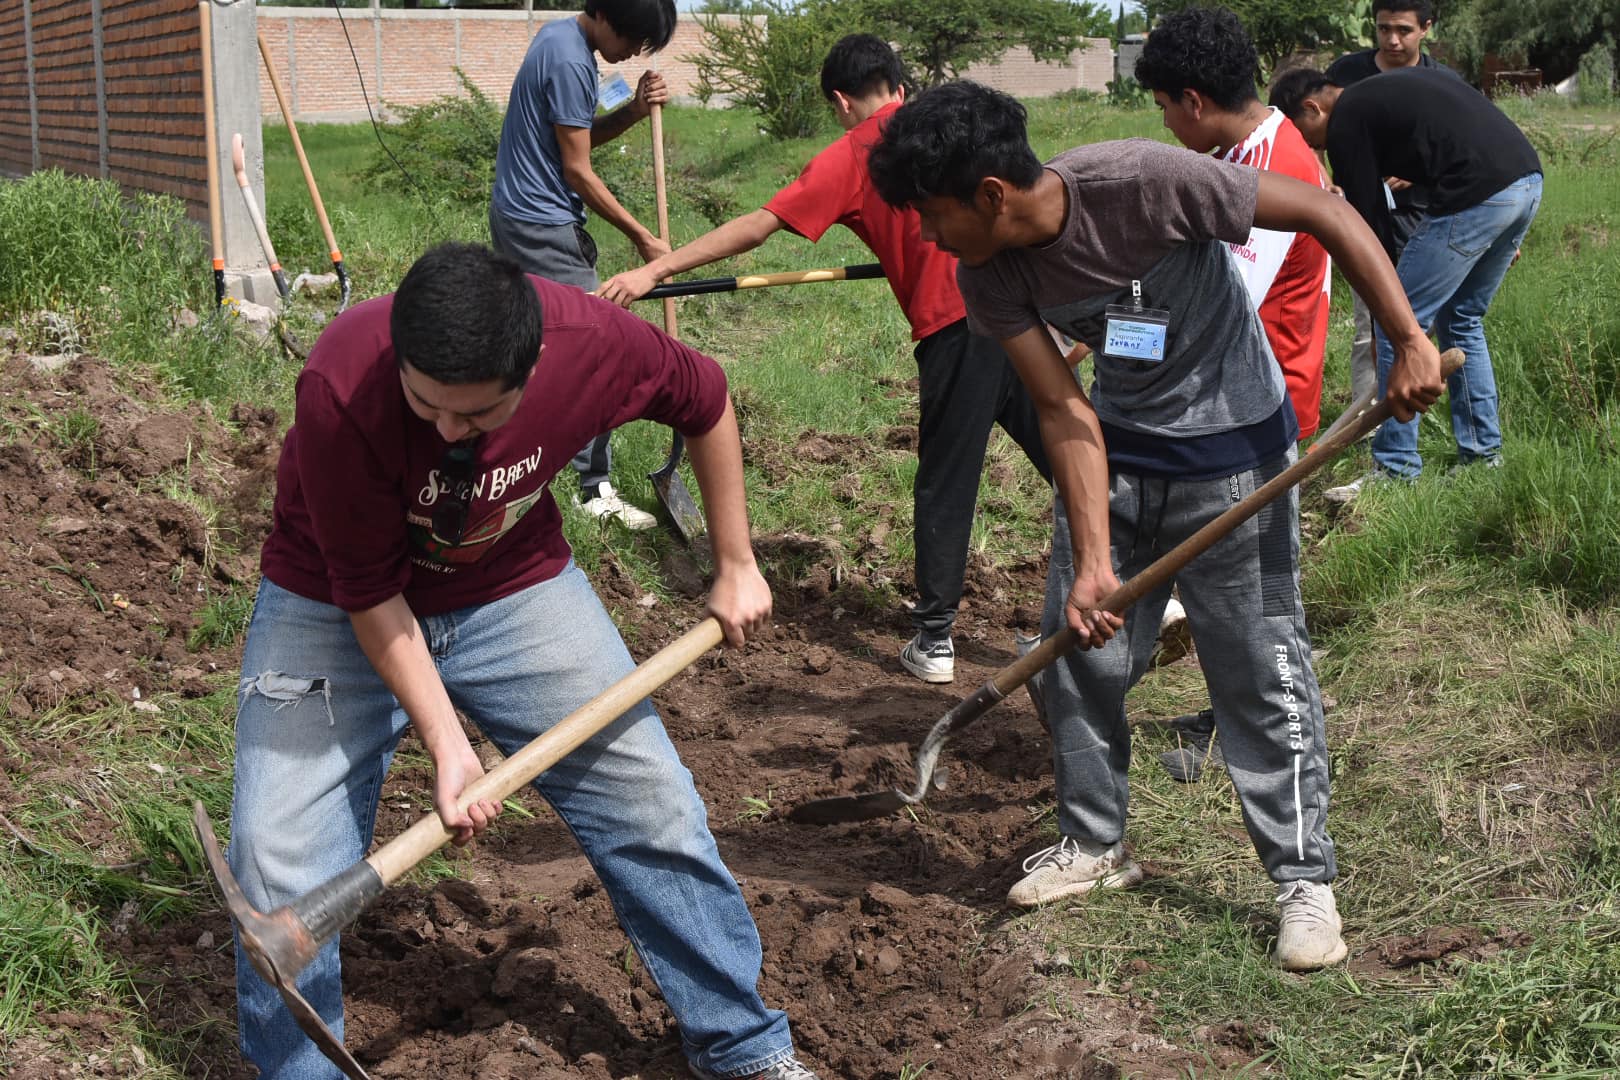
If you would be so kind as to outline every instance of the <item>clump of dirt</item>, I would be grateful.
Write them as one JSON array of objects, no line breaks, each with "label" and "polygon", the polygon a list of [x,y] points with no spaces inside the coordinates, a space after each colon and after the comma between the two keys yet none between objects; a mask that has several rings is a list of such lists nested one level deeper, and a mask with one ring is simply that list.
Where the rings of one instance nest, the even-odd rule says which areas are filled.
[{"label": "clump of dirt", "polygon": [[256,553],[268,526],[267,503],[276,451],[273,412],[243,411],[241,433],[234,433],[199,406],[172,413],[150,403],[152,389],[133,385],[104,363],[83,356],[57,373],[44,372],[25,359],[11,356],[0,363],[0,422],[9,436],[0,448],[0,675],[20,687],[9,708],[24,715],[88,693],[105,692],[129,701],[158,689],[203,694],[205,673],[235,662],[230,652],[187,648],[204,602],[225,590],[250,587],[256,579]]}]

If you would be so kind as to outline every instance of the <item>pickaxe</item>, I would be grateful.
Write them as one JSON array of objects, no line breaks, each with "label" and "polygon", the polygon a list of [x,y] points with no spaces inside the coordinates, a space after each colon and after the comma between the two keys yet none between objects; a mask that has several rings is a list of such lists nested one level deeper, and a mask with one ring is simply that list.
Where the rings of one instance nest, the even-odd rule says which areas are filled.
[{"label": "pickaxe", "polygon": [[[367,1074],[294,985],[296,978],[328,940],[354,921],[374,899],[452,837],[435,813],[429,813],[385,846],[296,899],[268,913],[257,912],[247,900],[224,857],[202,802],[194,803],[194,826],[245,950],[256,971],[280,993],[294,1019],[329,1059],[355,1080],[368,1080]],[[461,806],[486,798],[502,801],[556,763],[721,641],[724,634],[717,619],[709,617],[473,783],[461,794]]]}]

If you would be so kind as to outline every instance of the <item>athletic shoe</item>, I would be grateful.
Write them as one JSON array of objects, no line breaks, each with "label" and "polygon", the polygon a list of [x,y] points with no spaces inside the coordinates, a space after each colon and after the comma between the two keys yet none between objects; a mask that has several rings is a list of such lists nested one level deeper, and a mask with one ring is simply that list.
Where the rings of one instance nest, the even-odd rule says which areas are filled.
[{"label": "athletic shoe", "polygon": [[1275,962],[1287,971],[1311,971],[1339,962],[1347,956],[1348,948],[1341,935],[1341,925],[1331,885],[1301,880],[1281,884],[1277,898],[1280,908],[1279,931],[1274,953]]},{"label": "athletic shoe", "polygon": [[1214,737],[1214,715],[1212,709],[1207,708],[1197,713],[1178,716],[1166,725],[1181,733],[1180,746],[1159,755],[1159,760],[1168,773],[1177,781],[1191,783],[1200,779],[1205,766],[1219,767],[1225,764],[1217,741]]},{"label": "athletic shoe", "polygon": [[1126,887],[1140,883],[1144,879],[1140,867],[1125,855],[1121,842],[1092,853],[1075,840],[1065,835],[1058,843],[1026,859],[1023,866],[1026,876],[1013,886],[1007,897],[1008,904],[1026,908],[1085,893],[1096,887]]},{"label": "athletic shoe", "polygon": [[1375,468],[1346,484],[1326,489],[1323,494],[1324,498],[1331,503],[1342,505],[1351,503],[1370,485],[1396,478],[1381,469]]},{"label": "athletic shoe", "polygon": [[951,683],[954,679],[954,647],[949,637],[928,643],[920,632],[900,651],[900,661],[905,669],[926,683]]},{"label": "athletic shoe", "polygon": [[1173,595],[1167,602],[1159,630],[1156,649],[1149,665],[1154,668],[1175,662],[1189,653],[1193,645],[1191,633],[1184,607]]},{"label": "athletic shoe", "polygon": [[708,1071],[693,1063],[688,1063],[689,1071],[700,1080],[818,1080],[816,1074],[795,1059],[791,1058],[756,1072],[731,1076],[726,1076]]},{"label": "athletic shoe", "polygon": [[653,527],[657,522],[656,517],[624,501],[609,482],[603,482],[594,497],[577,504],[593,517],[599,520],[616,519],[627,528],[633,530],[643,530]]},{"label": "athletic shoe", "polygon": [[1465,462],[1460,461],[1452,465],[1448,470],[1447,475],[1451,477],[1462,475],[1467,471],[1476,467],[1488,469],[1497,469],[1503,467],[1504,461],[1502,455],[1498,454],[1487,457],[1478,457]]}]

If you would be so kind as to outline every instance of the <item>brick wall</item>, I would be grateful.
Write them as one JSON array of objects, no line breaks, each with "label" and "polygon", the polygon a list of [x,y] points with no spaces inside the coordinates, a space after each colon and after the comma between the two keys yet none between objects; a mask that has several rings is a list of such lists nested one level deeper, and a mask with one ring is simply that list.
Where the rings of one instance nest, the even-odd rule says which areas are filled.
[{"label": "brick wall", "polygon": [[1035,60],[1025,47],[1020,46],[1008,51],[996,64],[974,64],[964,73],[964,77],[1023,98],[1047,97],[1069,90],[1083,89],[1100,93],[1106,92],[1108,82],[1113,79],[1112,42],[1106,38],[1088,39],[1088,45],[1071,53],[1066,63],[1046,63]]},{"label": "brick wall", "polygon": [[[346,9],[341,18],[331,9],[259,7],[258,24],[296,119],[301,122],[362,119],[366,113],[366,95],[372,107],[420,104],[447,93],[460,92],[452,69],[459,67],[478,88],[504,109],[514,76],[532,37],[547,21],[576,17],[572,12],[378,10]],[[678,99],[694,99],[697,82],[696,66],[682,58],[701,50],[704,35],[695,18],[682,16],[669,45],[657,55],[656,64]],[[653,60],[641,57],[612,67],[633,85]],[[280,112],[267,76],[261,74],[262,115],[277,119]]]},{"label": "brick wall", "polygon": [[[0,171],[22,175],[37,168],[59,168],[71,173],[109,177],[130,188],[175,195],[190,202],[198,214],[207,202],[202,162],[203,137],[198,12],[194,0],[27,0],[0,8]],[[31,114],[25,24],[31,29],[33,102]]]}]

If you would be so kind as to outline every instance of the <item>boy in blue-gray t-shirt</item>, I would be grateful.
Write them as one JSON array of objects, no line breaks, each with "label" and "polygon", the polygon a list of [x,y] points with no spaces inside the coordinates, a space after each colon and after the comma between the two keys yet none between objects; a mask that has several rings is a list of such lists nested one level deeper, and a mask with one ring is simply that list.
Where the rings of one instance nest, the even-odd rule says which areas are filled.
[{"label": "boy in blue-gray t-shirt", "polygon": [[[591,167],[591,148],[614,139],[670,97],[666,86],[656,71],[644,73],[630,102],[598,119],[599,79],[597,55],[612,64],[664,48],[673,34],[676,16],[673,0],[588,0],[582,14],[546,24],[533,40],[515,78],[500,136],[489,216],[492,245],[531,273],[590,291],[597,287],[595,244],[584,226],[587,208],[627,236],[645,261],[669,253],[669,247],[625,209]],[[602,432],[576,455],[573,463],[581,484],[580,504],[596,518],[615,517],[634,530],[653,526],[655,517],[623,501],[611,486],[609,435]]]},{"label": "boy in blue-gray t-shirt", "polygon": [[[1346,956],[1331,883],[1337,871],[1327,827],[1328,769],[1322,715],[1299,590],[1297,498],[1292,492],[1238,527],[1120,617],[1100,608],[1122,577],[1136,574],[1294,461],[1295,424],[1281,374],[1225,242],[1244,242],[1254,227],[1310,233],[1324,245],[1398,345],[1389,398],[1403,419],[1433,403],[1441,388],[1439,354],[1423,333],[1375,236],[1345,203],[1314,185],[1141,139],[1084,146],[1041,164],[1028,145],[1023,106],[1004,94],[965,81],[928,91],[894,113],[868,164],[883,199],[918,210],[923,238],[956,254],[970,329],[1000,340],[1035,404],[1059,497],[1043,629],[1047,637],[1068,624],[1082,644],[1043,673],[1043,694],[1053,740],[1059,843],[1029,858],[1008,902],[1028,907],[1143,878],[1124,848],[1130,744],[1124,697],[1148,666],[1171,585],[1178,585],[1205,669],[1228,766],[1254,847],[1279,891],[1278,963],[1293,971],[1322,967]],[[1088,397],[1048,331],[1048,323],[1092,349],[1096,380]]]}]

